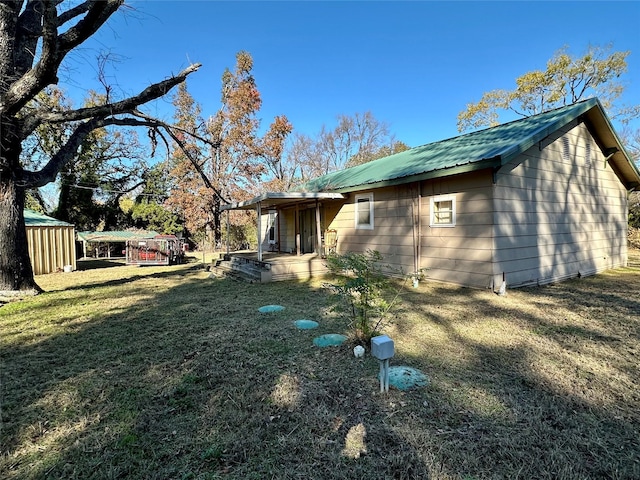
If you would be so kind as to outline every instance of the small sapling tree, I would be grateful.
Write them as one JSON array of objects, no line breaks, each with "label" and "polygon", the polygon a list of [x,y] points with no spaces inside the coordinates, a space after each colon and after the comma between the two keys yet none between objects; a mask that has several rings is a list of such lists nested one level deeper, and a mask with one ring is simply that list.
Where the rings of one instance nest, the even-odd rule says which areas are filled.
[{"label": "small sapling tree", "polygon": [[391,322],[390,314],[393,307],[397,305],[400,299],[400,295],[406,284],[407,278],[400,282],[394,280],[388,275],[394,271],[391,267],[382,263],[383,257],[378,251],[368,250],[364,253],[348,252],[344,254],[336,254],[328,256],[327,261],[329,269],[336,277],[336,282],[326,285],[339,297],[335,310],[345,315],[349,320],[356,342],[368,345],[372,337],[380,334],[382,329]]}]

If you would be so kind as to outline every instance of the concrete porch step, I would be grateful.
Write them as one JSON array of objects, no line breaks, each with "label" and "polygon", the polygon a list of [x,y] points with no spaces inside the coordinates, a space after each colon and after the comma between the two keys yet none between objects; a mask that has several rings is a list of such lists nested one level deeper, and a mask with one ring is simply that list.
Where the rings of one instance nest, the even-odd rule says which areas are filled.
[{"label": "concrete porch step", "polygon": [[251,282],[270,282],[272,278],[270,270],[259,266],[251,262],[245,262],[234,257],[230,260],[219,260],[215,261],[212,267],[212,272],[217,275],[231,277]]}]

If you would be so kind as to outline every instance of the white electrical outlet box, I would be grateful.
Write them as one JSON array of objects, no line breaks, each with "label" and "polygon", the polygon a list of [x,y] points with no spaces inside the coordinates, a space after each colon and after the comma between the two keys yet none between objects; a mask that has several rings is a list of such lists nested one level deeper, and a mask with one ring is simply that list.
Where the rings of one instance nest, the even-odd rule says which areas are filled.
[{"label": "white electrical outlet box", "polygon": [[394,357],[394,343],[392,339],[386,335],[381,335],[371,338],[371,354],[376,358],[380,360],[385,360]]}]

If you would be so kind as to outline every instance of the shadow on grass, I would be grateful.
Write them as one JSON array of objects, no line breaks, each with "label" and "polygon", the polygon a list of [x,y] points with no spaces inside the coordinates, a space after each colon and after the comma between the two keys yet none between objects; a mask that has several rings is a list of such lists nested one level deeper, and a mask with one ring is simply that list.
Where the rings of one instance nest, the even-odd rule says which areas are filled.
[{"label": "shadow on grass", "polygon": [[81,259],[76,262],[77,270],[80,271],[84,271],[98,269],[119,267],[126,266],[126,262],[124,258],[119,259]]},{"label": "shadow on grass", "polygon": [[[77,261],[77,270],[80,271],[119,267],[127,266],[126,259],[124,258],[100,258],[98,259],[81,259]],[[193,264],[198,262],[198,259],[192,256],[185,256],[182,263],[185,264]],[[140,265],[141,269],[145,267],[145,265]]]},{"label": "shadow on grass", "polygon": [[[422,351],[406,355],[406,360],[433,376],[432,400],[425,415],[412,428],[420,431],[437,430],[441,448],[448,452],[449,464],[464,465],[462,471],[475,472],[481,479],[496,476],[503,478],[638,478],[640,474],[640,430],[637,358],[640,283],[626,284],[626,290],[617,290],[615,277],[599,277],[555,286],[526,289],[511,293],[517,300],[509,304],[490,293],[461,288],[435,287],[426,303],[419,295],[407,295],[405,308],[421,321],[396,323],[398,337],[422,338]],[[525,303],[538,308],[521,308]]]},{"label": "shadow on grass", "polygon": [[[375,363],[354,361],[349,349],[317,349],[312,343],[313,334],[340,331],[345,327],[329,315],[322,315],[326,300],[323,292],[301,283],[254,285],[204,278],[188,268],[179,279],[172,271],[150,276],[176,281],[170,290],[156,295],[152,290],[124,311],[103,314],[78,326],[69,318],[59,331],[37,341],[5,346],[2,351],[4,402],[0,472],[4,478],[215,478],[220,475],[232,478],[368,478],[430,478],[424,455],[386,424],[396,407],[391,394],[387,399],[376,395]],[[88,299],[133,294],[146,289],[137,284],[151,277],[134,277],[103,281],[87,289]],[[318,332],[303,332],[293,328],[294,319],[311,317],[322,321]],[[278,302],[286,307],[284,314],[260,314],[257,307]],[[52,293],[49,306],[73,295],[73,289]],[[347,438],[352,431],[365,432],[360,446]],[[47,315],[44,307],[37,315]]]},{"label": "shadow on grass", "polygon": [[[162,272],[109,279],[48,294],[31,318],[45,317],[64,302],[93,302],[105,311],[80,324],[73,318],[60,319],[56,332],[44,332],[20,343],[4,345],[1,354],[3,391],[0,472],[4,478],[201,478],[416,479],[461,478],[636,478],[640,472],[639,420],[638,372],[628,368],[637,352],[638,285],[619,289],[626,277],[607,277],[509,293],[508,300],[485,292],[459,288],[431,286],[405,295],[404,309],[416,317],[411,321],[396,321],[397,356],[392,363],[409,362],[432,377],[428,389],[378,394],[377,364],[369,355],[362,361],[354,359],[349,346],[323,349],[313,347],[312,337],[326,333],[345,333],[346,325],[327,311],[326,292],[307,283],[248,284],[209,278],[195,266]],[[312,331],[297,331],[292,321],[303,318],[316,319],[321,327]],[[108,298],[129,296],[135,300],[126,308],[108,309]],[[284,312],[260,315],[258,307],[269,304],[283,304]],[[156,279],[171,283],[163,292],[152,289]]]},{"label": "shadow on grass", "polygon": [[[194,263],[187,267],[183,265],[178,266],[174,269],[165,270],[153,273],[145,272],[147,268],[151,269],[155,267],[146,267],[144,266],[134,267],[136,270],[139,269],[145,273],[124,275],[117,278],[96,282],[91,284],[91,288],[113,287],[131,284],[138,280],[151,278],[160,279],[169,279],[175,277],[183,277],[195,272],[204,270],[201,264]],[[82,290],[87,288],[87,284],[79,284],[65,287],[64,290]],[[127,272],[131,272],[130,268]]]}]

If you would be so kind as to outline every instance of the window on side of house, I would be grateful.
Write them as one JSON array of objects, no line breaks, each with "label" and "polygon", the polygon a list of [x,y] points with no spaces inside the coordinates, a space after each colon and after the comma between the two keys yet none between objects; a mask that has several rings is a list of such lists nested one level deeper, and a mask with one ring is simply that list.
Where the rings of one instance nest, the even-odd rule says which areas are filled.
[{"label": "window on side of house", "polygon": [[373,192],[368,194],[355,195],[355,229],[374,229],[374,213]]},{"label": "window on side of house", "polygon": [[456,224],[456,198],[452,195],[439,196],[431,197],[430,202],[430,227],[454,227]]}]

